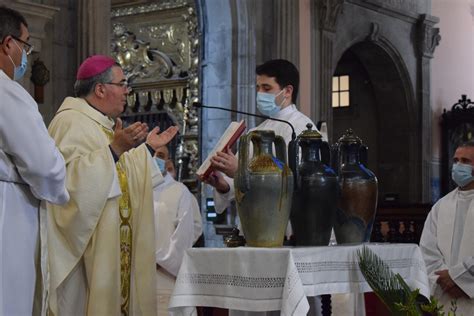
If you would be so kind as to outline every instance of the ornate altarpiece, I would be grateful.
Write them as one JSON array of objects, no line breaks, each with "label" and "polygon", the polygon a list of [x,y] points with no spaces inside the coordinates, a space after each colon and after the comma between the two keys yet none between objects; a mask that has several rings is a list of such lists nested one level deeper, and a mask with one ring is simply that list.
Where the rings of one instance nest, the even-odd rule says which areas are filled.
[{"label": "ornate altarpiece", "polygon": [[150,129],[158,125],[162,131],[173,124],[180,126],[180,135],[171,143],[170,153],[175,163],[178,180],[183,182],[195,191],[197,187],[195,172],[199,165],[199,118],[195,110],[189,105],[199,100],[199,58],[200,36],[194,0],[162,0],[144,4],[143,1],[117,1],[112,7],[112,53],[123,68],[132,89],[127,99],[127,106],[121,117],[126,125],[138,121],[146,122]]}]

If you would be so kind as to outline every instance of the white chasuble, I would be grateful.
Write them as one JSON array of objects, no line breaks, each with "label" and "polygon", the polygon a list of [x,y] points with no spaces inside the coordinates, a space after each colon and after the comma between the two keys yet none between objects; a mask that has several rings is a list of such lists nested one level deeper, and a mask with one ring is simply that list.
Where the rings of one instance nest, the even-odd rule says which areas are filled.
[{"label": "white chasuble", "polygon": [[[50,311],[55,315],[120,315],[124,306],[129,315],[154,315],[156,311],[154,240],[155,242],[152,196],[152,186],[161,175],[155,166],[151,156],[144,144],[123,154],[118,163],[118,173],[109,146],[114,122],[97,111],[80,98],[66,98],[48,129],[66,160],[67,176],[67,186],[72,198],[63,208],[49,204],[47,220],[50,282],[49,289]],[[117,180],[121,186],[126,183],[115,195]],[[125,197],[128,203],[127,210],[121,207]],[[122,219],[125,211],[130,217],[126,220]]]}]

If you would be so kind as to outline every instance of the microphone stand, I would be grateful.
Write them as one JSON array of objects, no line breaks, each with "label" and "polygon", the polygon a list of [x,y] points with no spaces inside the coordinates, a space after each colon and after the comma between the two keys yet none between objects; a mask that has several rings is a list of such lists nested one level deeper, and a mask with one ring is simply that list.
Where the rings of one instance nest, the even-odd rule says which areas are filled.
[{"label": "microphone stand", "polygon": [[292,131],[292,137],[291,135],[292,140],[296,140],[296,134],[293,125],[287,121],[275,118],[270,117],[268,116],[251,113],[246,112],[237,110],[229,109],[221,107],[209,106],[201,104],[203,103],[198,102],[194,102],[192,106],[199,108],[206,108],[223,110],[229,112],[247,115],[266,119],[282,122],[287,124],[291,127]]}]

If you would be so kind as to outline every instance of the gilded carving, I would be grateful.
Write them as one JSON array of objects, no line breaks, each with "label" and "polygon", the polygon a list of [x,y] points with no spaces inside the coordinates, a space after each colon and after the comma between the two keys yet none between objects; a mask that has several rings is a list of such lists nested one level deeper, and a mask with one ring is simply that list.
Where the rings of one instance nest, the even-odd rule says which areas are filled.
[{"label": "gilded carving", "polygon": [[158,11],[183,7],[189,4],[187,0],[161,0],[153,3],[121,8],[121,7],[113,9],[111,13],[111,18],[130,15],[141,14]]},{"label": "gilded carving", "polygon": [[199,54],[200,36],[196,14],[193,5],[194,1],[179,0],[169,1],[162,0],[149,4],[135,5],[126,7],[120,6],[113,8],[112,13],[113,32],[112,49],[114,55],[123,68],[133,89],[127,100],[128,107],[124,115],[131,117],[144,117],[167,113],[169,118],[180,127],[180,135],[175,153],[178,175],[179,179],[194,188],[197,184],[195,173],[199,165],[199,117],[196,111],[190,104],[199,100]]},{"label": "gilded carving", "polygon": [[138,33],[141,38],[149,38],[152,45],[165,52],[179,65],[189,65],[189,42],[187,36],[187,29],[185,25],[177,23],[172,24],[156,25],[152,25],[140,27]]},{"label": "gilded carving", "polygon": [[149,79],[154,81],[158,79],[169,78],[179,72],[177,67],[173,63],[170,57],[157,49],[151,49],[149,43],[138,39],[134,34],[126,30],[126,26],[121,23],[117,23],[113,25],[113,33],[114,37],[112,45],[112,52],[124,70],[129,81],[134,82],[137,78],[144,79]]}]

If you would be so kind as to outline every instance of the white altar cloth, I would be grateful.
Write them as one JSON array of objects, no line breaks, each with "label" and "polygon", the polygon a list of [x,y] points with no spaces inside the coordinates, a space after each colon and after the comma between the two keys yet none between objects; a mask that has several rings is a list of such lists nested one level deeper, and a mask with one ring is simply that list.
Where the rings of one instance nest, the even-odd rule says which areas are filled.
[{"label": "white altar cloth", "polygon": [[[175,288],[170,301],[170,310],[173,315],[191,315],[195,312],[194,306],[208,306],[247,311],[265,311],[280,310],[282,315],[305,315],[310,308],[306,296],[314,296],[324,294],[349,293],[362,293],[371,291],[358,267],[356,250],[361,249],[362,245],[346,246],[278,248],[253,248],[249,247],[229,248],[194,248],[187,251],[177,277]],[[380,257],[395,273],[399,273],[407,282],[411,288],[419,288],[422,295],[429,297],[430,295],[425,265],[419,247],[414,244],[370,244],[365,244]]]}]

